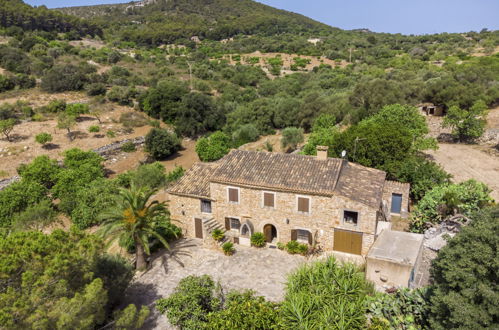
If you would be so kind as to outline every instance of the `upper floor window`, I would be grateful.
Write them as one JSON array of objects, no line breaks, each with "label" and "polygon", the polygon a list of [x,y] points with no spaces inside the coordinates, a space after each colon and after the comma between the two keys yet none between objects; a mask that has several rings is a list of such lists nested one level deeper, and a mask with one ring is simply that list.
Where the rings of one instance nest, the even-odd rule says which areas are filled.
[{"label": "upper floor window", "polygon": [[212,213],[212,208],[211,201],[207,200],[201,200],[201,212],[204,213]]},{"label": "upper floor window", "polygon": [[297,208],[298,212],[306,213],[310,213],[310,198],[308,197],[297,196]]},{"label": "upper floor window", "polygon": [[403,195],[394,193],[392,194],[391,207],[391,213],[400,214],[401,212],[402,200],[402,196]]},{"label": "upper floor window", "polygon": [[263,206],[266,207],[274,208],[275,206],[275,193],[271,192],[263,192]]},{"label": "upper floor window", "polygon": [[343,217],[343,222],[348,224],[357,225],[358,221],[358,212],[352,211],[346,211],[345,209]]},{"label": "upper floor window", "polygon": [[239,188],[228,187],[228,201],[231,203],[239,203]]}]

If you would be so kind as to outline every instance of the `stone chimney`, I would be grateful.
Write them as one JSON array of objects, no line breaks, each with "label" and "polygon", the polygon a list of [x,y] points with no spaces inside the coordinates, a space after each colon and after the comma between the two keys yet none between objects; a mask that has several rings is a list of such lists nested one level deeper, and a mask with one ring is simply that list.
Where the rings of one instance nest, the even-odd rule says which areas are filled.
[{"label": "stone chimney", "polygon": [[318,146],[316,147],[317,153],[317,158],[321,160],[326,160],[328,157],[328,146]]}]

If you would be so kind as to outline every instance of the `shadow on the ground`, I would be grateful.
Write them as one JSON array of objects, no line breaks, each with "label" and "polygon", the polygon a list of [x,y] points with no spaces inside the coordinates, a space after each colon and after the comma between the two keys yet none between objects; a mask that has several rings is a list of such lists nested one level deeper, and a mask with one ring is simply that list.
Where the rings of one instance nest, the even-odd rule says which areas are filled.
[{"label": "shadow on the ground", "polygon": [[127,305],[131,303],[135,304],[139,310],[143,306],[148,306],[150,310],[150,314],[143,326],[142,329],[152,329],[156,328],[157,322],[158,317],[161,316],[159,312],[155,310],[155,301],[163,297],[158,294],[155,285],[135,282],[128,287],[124,301],[125,303],[123,309]]},{"label": "shadow on the ground", "polygon": [[152,269],[154,264],[155,266],[159,261],[166,275],[169,271],[169,265],[172,263],[176,263],[183,267],[184,267],[184,263],[182,262],[181,258],[186,256],[188,257],[192,255],[188,251],[189,248],[196,246],[197,245],[191,241],[193,240],[182,238],[176,241],[175,241],[170,244],[170,250],[162,250],[157,253],[152,255],[149,263],[150,267],[143,275],[148,273]]},{"label": "shadow on the ground", "polygon": [[87,136],[89,135],[85,132],[79,131],[73,131],[72,133],[71,131],[71,136],[73,140],[76,139],[81,139],[89,137]]},{"label": "shadow on the ground", "polygon": [[52,150],[59,149],[60,147],[60,145],[52,143],[48,143],[43,146],[43,149],[48,150]]},{"label": "shadow on the ground", "polygon": [[93,121],[97,121],[98,120],[94,117],[86,116],[80,116],[77,118],[77,122]]},{"label": "shadow on the ground", "polygon": [[19,142],[25,140],[29,138],[30,137],[26,135],[16,134],[11,134],[10,137],[10,142]]}]

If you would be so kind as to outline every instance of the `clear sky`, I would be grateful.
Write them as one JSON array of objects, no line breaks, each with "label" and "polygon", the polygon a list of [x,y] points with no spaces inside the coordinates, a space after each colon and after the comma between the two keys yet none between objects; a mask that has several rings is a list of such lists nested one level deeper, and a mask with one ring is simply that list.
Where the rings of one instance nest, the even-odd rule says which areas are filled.
[{"label": "clear sky", "polygon": [[[296,12],[333,26],[345,29],[366,28],[376,32],[384,32],[410,34],[422,34],[429,33],[479,31],[484,28],[491,30],[499,29],[499,0],[258,0],[258,1],[278,8]],[[120,0],[74,0],[69,2],[64,0],[27,0],[26,2],[32,5],[39,5],[43,4],[50,8],[56,7],[128,2]]]}]

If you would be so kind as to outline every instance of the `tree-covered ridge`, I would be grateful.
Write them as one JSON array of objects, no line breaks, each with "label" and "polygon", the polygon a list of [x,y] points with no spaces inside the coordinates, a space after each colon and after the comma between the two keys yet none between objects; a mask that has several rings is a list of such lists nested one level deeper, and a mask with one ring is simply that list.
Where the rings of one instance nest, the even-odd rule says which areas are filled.
[{"label": "tree-covered ridge", "polygon": [[64,12],[81,17],[96,17],[94,21],[114,30],[119,30],[122,39],[139,43],[157,45],[163,43],[171,43],[179,39],[188,39],[193,36],[215,40],[219,40],[241,34],[246,35],[260,34],[267,35],[273,35],[285,33],[306,34],[335,31],[328,26],[301,15],[277,9],[249,0],[212,0],[208,1],[192,0],[159,0],[145,6],[119,5],[60,8]]},{"label": "tree-covered ridge", "polygon": [[[131,42],[144,46],[155,46],[174,43],[195,44],[189,38],[196,36],[205,41],[209,40],[218,42],[207,47],[218,49],[220,53],[249,53],[254,51],[295,53],[318,56],[323,55],[330,59],[361,60],[370,64],[380,60],[385,61],[404,53],[426,60],[439,61],[450,55],[464,56],[479,48],[489,54],[499,43],[499,32],[485,30],[479,32],[459,33],[444,33],[431,35],[409,36],[399,34],[375,33],[365,30],[357,30],[347,31],[331,27],[300,15],[277,9],[249,0],[212,0],[208,1],[192,0],[159,0],[140,6],[136,3],[60,8],[62,12],[91,19],[106,30],[107,36],[119,42]],[[317,43],[308,42],[309,38],[320,38]],[[230,42],[218,43],[225,38],[233,38]]]},{"label": "tree-covered ridge", "polygon": [[72,32],[73,35],[79,36],[92,35],[102,35],[102,31],[100,27],[87,21],[74,16],[67,15],[57,11],[50,10],[44,6],[37,7],[33,7],[20,0],[0,0],[0,27],[18,27],[24,30],[37,30],[51,32]]}]

